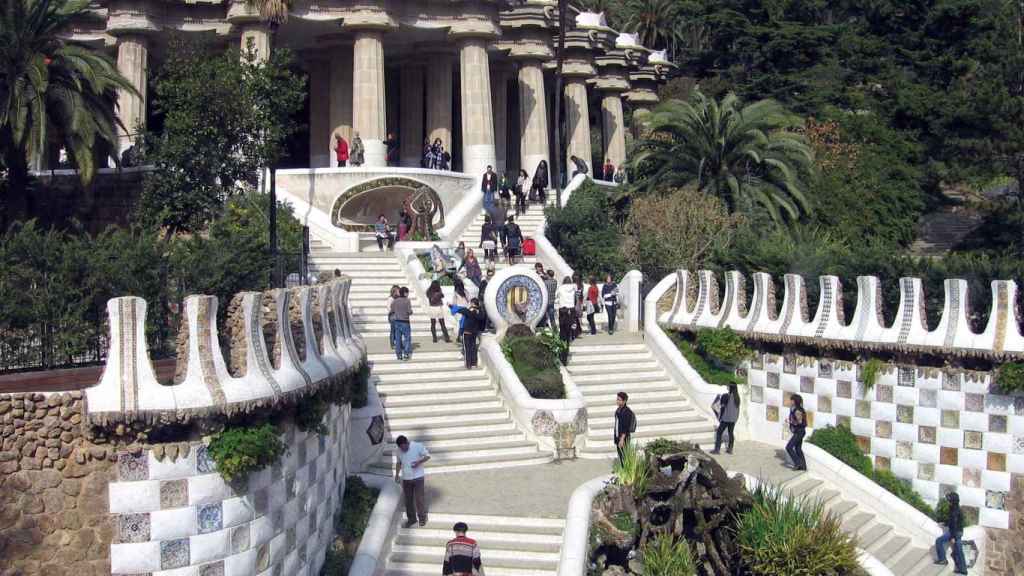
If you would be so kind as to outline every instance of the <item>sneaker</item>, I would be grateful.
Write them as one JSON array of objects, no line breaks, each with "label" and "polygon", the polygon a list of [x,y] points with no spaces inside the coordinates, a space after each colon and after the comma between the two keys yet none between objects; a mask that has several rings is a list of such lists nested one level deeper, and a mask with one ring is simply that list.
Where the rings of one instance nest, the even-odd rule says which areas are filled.
[{"label": "sneaker", "polygon": [[406,529],[410,528],[416,524],[416,522],[411,520],[404,523],[403,524],[403,528],[407,528]]},{"label": "sneaker", "polygon": [[421,527],[425,527],[427,523],[427,520],[424,519],[419,521],[419,526]]},{"label": "sneaker", "polygon": [[948,565],[948,561],[944,560],[938,561],[937,559],[934,563],[934,564],[944,566]]}]

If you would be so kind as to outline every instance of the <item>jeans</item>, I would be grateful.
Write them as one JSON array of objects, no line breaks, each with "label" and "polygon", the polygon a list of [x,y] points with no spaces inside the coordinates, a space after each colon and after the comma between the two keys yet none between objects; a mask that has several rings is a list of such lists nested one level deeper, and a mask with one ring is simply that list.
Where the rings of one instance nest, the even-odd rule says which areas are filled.
[{"label": "jeans", "polygon": [[389,330],[389,343],[391,348],[395,349],[397,344],[396,341],[396,334],[395,323],[390,314],[388,318]]},{"label": "jeans", "polygon": [[607,314],[608,323],[607,324],[608,333],[613,334],[615,330],[615,325],[617,309],[617,304],[612,304],[610,305],[605,305],[605,309]]},{"label": "jeans", "polygon": [[547,326],[554,332],[556,329],[556,315],[554,305],[553,303],[548,305],[545,316],[546,318]]},{"label": "jeans", "polygon": [[596,335],[595,313],[593,312],[586,315],[589,327],[590,333],[592,335]]},{"label": "jeans", "polygon": [[427,520],[427,509],[425,499],[425,479],[421,477],[413,480],[403,480],[402,484],[407,521],[411,523],[418,519],[420,523],[426,524]]},{"label": "jeans", "polygon": [[733,450],[734,446],[734,434],[735,422],[729,422],[721,421],[716,431],[715,444],[714,450],[718,452],[721,446],[723,435],[728,430],[729,440],[727,450],[730,454]]},{"label": "jeans", "polygon": [[942,563],[946,563],[946,547],[952,540],[952,555],[956,571],[962,573],[966,573],[966,561],[963,552],[961,539],[963,535],[953,535],[946,529],[942,535],[936,539],[935,545],[938,562]]},{"label": "jeans", "polygon": [[478,366],[477,349],[477,342],[478,334],[474,332],[465,332],[463,335],[463,343],[466,369],[469,369]]},{"label": "jeans", "polygon": [[[624,459],[623,448],[619,446],[618,442],[618,438],[613,438],[613,442],[615,443],[618,456],[620,464],[622,464]],[[624,445],[628,446],[630,443],[630,435],[626,435]]]},{"label": "jeans", "polygon": [[802,449],[802,444],[805,433],[805,429],[801,428],[791,434],[793,435],[786,446],[786,451],[793,462],[794,468],[802,470],[806,470],[806,463]]},{"label": "jeans", "polygon": [[401,359],[410,357],[412,348],[411,337],[411,324],[407,321],[399,321],[397,320],[393,322],[396,344],[395,349],[397,358]]}]

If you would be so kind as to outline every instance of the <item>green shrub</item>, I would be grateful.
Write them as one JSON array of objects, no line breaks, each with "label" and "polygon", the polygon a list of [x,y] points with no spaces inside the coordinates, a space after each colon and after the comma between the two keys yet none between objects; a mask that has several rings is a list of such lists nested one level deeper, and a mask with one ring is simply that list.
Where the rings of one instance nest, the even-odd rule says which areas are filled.
[{"label": "green shrub", "polygon": [[761,576],[818,576],[826,574],[838,576],[862,574],[857,560],[856,540],[841,530],[839,520],[825,512],[821,501],[788,497],[779,489],[763,483],[753,493],[753,507],[739,515],[735,530],[743,564],[750,574]]},{"label": "green shrub", "polygon": [[371,514],[379,493],[379,489],[368,487],[361,478],[353,475],[347,478],[341,510],[336,519],[336,529],[340,537],[347,542],[353,542],[359,540],[365,531]]},{"label": "green shrub", "polygon": [[877,358],[871,358],[861,367],[861,381],[864,386],[864,396],[866,397],[873,388],[877,382],[877,378],[884,367],[884,363]]},{"label": "green shrub", "polygon": [[628,442],[622,451],[622,458],[614,460],[613,467],[613,473],[621,485],[632,488],[634,495],[639,496],[645,492],[650,472],[647,459],[642,450],[637,447],[635,443]]},{"label": "green shrub", "polygon": [[734,367],[750,357],[752,353],[745,345],[741,337],[730,328],[721,328],[717,329],[705,328],[697,331],[696,336],[697,348],[704,357],[722,367]]},{"label": "green shrub", "polygon": [[1024,392],[1024,363],[1014,362],[1001,364],[996,373],[996,383],[1001,392],[1005,393]]},{"label": "green shrub", "polygon": [[569,352],[570,343],[561,339],[555,332],[547,328],[543,328],[537,331],[536,336],[550,351],[553,356],[560,361],[562,354]]},{"label": "green shrub", "polygon": [[296,426],[301,430],[308,433],[315,433],[321,435],[327,435],[327,427],[324,425],[323,420],[328,411],[328,403],[322,398],[320,394],[315,394],[304,397],[297,405],[295,410],[294,419]]},{"label": "green shrub", "polygon": [[351,395],[351,408],[356,409],[367,407],[368,402],[368,391],[370,372],[369,366],[364,362],[353,377]]},{"label": "green shrub", "polygon": [[567,204],[561,209],[550,207],[545,210],[546,223],[545,235],[570,266],[584,277],[593,275],[601,277],[608,272],[617,278],[627,271],[621,249],[622,237],[619,226],[615,220],[615,208],[606,191],[588,181],[575,191]]},{"label": "green shrub", "polygon": [[320,576],[347,576],[354,558],[345,548],[341,541],[335,541],[327,549],[324,562],[320,572]]},{"label": "green shrub", "polygon": [[808,442],[820,448],[862,474],[866,476],[870,476],[872,469],[871,461],[861,450],[854,435],[849,428],[842,426],[828,426],[824,428],[815,428]]},{"label": "green shrub", "polygon": [[532,397],[540,399],[565,399],[565,386],[561,375],[559,359],[547,340],[540,336],[530,336],[528,337],[506,337],[502,343],[502,351],[524,386]]},{"label": "green shrub", "polygon": [[644,453],[650,458],[663,456],[667,454],[677,453],[692,449],[692,444],[684,441],[677,441],[665,438],[658,438],[644,445]]},{"label": "green shrub", "polygon": [[646,543],[641,549],[640,554],[643,565],[642,576],[691,576],[697,573],[691,552],[685,539],[675,540],[672,534],[662,533]]},{"label": "green shrub", "polygon": [[252,472],[263,468],[276,462],[286,451],[286,446],[280,439],[274,427],[269,422],[253,426],[230,426],[213,436],[208,448],[208,454],[214,461],[221,476],[229,482],[243,478]]},{"label": "green shrub", "polygon": [[[431,255],[430,252],[418,254],[417,257],[423,266],[427,277],[429,279],[433,278],[433,264],[431,260]],[[437,277],[440,286],[453,286],[452,278],[447,274],[442,274]]]},{"label": "green shrub", "polygon": [[671,336],[680,352],[695,371],[707,382],[711,384],[726,386],[730,384],[743,384],[746,382],[737,376],[734,372],[713,367],[694,347],[692,343],[682,337],[680,333],[674,332]]},{"label": "green shrub", "polygon": [[895,476],[890,470],[874,469],[869,476],[874,482],[899,498],[930,517],[935,518],[936,511],[922,499],[923,498],[914,491],[910,483]]}]

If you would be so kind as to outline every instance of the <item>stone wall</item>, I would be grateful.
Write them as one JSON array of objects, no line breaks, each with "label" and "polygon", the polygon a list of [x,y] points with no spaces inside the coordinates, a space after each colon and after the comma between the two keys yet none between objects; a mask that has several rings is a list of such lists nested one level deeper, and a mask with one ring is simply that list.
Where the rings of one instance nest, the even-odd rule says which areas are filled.
[{"label": "stone wall", "polygon": [[1009,530],[988,529],[987,534],[987,539],[985,575],[990,576],[1013,576],[1024,574],[1024,549],[1020,546],[1024,539],[1024,474],[1012,474],[1012,484],[1010,492],[1006,499],[1006,507],[1010,516]]}]

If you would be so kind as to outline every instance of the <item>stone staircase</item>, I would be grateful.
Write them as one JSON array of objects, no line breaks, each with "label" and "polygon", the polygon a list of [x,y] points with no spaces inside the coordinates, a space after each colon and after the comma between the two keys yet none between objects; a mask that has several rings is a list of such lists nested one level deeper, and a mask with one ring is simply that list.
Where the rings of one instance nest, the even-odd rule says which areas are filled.
[{"label": "stone staircase", "polygon": [[633,440],[641,444],[660,437],[697,443],[707,449],[713,447],[715,424],[694,407],[670,377],[639,336],[622,334],[611,336],[600,334],[596,336],[585,336],[573,342],[568,370],[577,388],[582,392],[588,411],[588,427],[586,444],[578,455],[587,458],[615,457],[616,451],[612,440],[617,391],[625,391],[629,396],[629,405],[637,416],[638,424]]},{"label": "stone staircase", "polygon": [[860,547],[873,555],[896,575],[933,576],[953,574],[953,561],[947,554],[949,566],[934,565],[934,555],[932,549],[914,545],[911,537],[901,529],[878,519],[873,512],[851,500],[846,499],[826,481],[805,473],[781,484],[781,488],[792,497],[804,497],[823,502],[826,509],[839,519],[843,531],[856,537]]},{"label": "stone staircase", "polygon": [[[399,362],[392,353],[382,350],[384,343],[375,343],[368,357],[371,367],[371,380],[382,399],[393,439],[403,435],[425,444],[433,457],[427,464],[428,474],[540,464],[552,461],[553,455],[542,451],[519,430],[484,368],[467,369],[455,343],[431,345],[422,342],[430,336],[414,332],[414,342],[420,342],[410,361]],[[369,472],[377,474],[393,474],[395,445],[391,443],[385,450],[382,460],[371,466]]]},{"label": "stone staircase", "polygon": [[[540,227],[544,220],[544,213],[541,204],[531,204],[525,213],[515,218],[522,231],[524,239],[536,237]],[[480,243],[481,232],[486,213],[482,211],[462,233],[458,241],[464,242],[467,248],[473,249],[482,263],[483,257],[482,249],[478,248]],[[534,256],[525,256],[520,258],[519,262],[532,266],[538,259]],[[502,259],[495,266],[496,270],[501,270],[509,265]],[[549,198],[548,205],[554,205],[554,200]]]},{"label": "stone staircase", "polygon": [[557,574],[564,521],[559,519],[443,514],[432,514],[426,527],[400,528],[395,538],[384,574],[388,576],[433,576],[440,573],[444,558],[445,544],[454,537],[452,526],[459,521],[467,522],[470,530],[467,535],[479,542],[484,572],[490,576],[544,576]]}]

